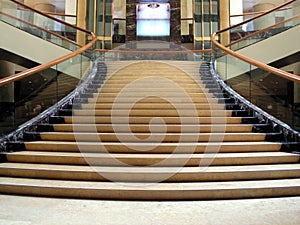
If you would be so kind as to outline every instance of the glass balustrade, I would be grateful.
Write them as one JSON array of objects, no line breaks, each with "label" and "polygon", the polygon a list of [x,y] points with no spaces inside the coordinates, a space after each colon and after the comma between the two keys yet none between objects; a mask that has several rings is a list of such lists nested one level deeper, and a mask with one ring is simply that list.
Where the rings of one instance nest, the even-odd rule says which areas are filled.
[{"label": "glass balustrade", "polygon": [[[230,49],[235,51],[253,44],[271,37],[282,32],[292,28],[300,24],[300,19],[299,14],[300,10],[300,6],[298,1],[280,8],[273,12],[256,19],[250,21],[234,28],[230,30],[231,42]],[[243,22],[249,19],[253,18],[258,15],[256,14],[252,15],[241,16]]]},{"label": "glass balustrade", "polygon": [[[57,104],[63,98],[72,92],[84,79],[90,72],[92,63],[95,58],[93,54],[94,46],[93,46],[80,54],[76,54],[71,58],[52,67],[6,85],[0,87],[0,138],[17,129],[21,125],[27,121],[43,113],[50,107]],[[0,17],[1,21],[24,31],[28,32],[33,35],[73,51],[78,50],[80,46],[76,43],[86,39],[92,40],[91,34],[77,29],[62,22],[55,20],[31,10],[11,1],[6,0],[2,0]]]},{"label": "glass balustrade", "polygon": [[[9,24],[30,34],[55,44],[73,51],[81,47],[78,43],[79,39],[84,39],[86,36],[85,32],[81,31],[77,29],[73,26],[62,23],[59,19],[55,20],[53,18],[55,17],[48,17],[48,16],[37,12],[18,4],[8,0],[3,0],[0,9],[0,17],[1,21]],[[83,46],[85,43],[82,43]]]},{"label": "glass balustrade", "polygon": [[[286,123],[296,130],[300,131],[300,84],[278,76],[262,69],[256,67],[240,59],[233,56],[215,46],[213,47],[214,55],[214,65],[216,70],[219,75],[226,83],[231,88],[245,98],[277,119]],[[277,21],[274,19],[273,24],[268,23],[265,28],[272,27],[263,32],[249,37],[230,46],[233,51],[252,44],[277,34],[282,34],[285,30],[290,29],[298,25],[300,21],[297,15],[299,15],[299,4],[297,1],[289,5],[270,14],[254,20],[251,23],[262,24],[264,18],[275,17],[279,15],[284,16],[282,22],[279,26],[275,26]],[[289,68],[295,68],[291,65],[284,68],[282,68],[293,74],[293,70],[289,71]],[[237,28],[231,31],[231,35],[235,32]],[[284,49],[284,44],[279,47]],[[242,29],[243,25],[238,28]]]},{"label": "glass balustrade", "polygon": [[0,114],[0,137],[16,129],[20,125],[34,117],[58,102],[76,88],[81,81],[79,78],[84,78],[90,72],[91,66],[91,60],[82,54],[77,56],[46,70],[10,84],[0,87],[0,93],[1,99],[9,99],[11,100],[1,101]]}]

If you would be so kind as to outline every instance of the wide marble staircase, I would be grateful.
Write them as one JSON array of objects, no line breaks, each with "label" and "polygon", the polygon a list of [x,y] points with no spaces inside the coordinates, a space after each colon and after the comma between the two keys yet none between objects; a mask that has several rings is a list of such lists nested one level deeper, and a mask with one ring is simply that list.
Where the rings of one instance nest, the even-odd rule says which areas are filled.
[{"label": "wide marble staircase", "polygon": [[108,199],[165,200],[253,198],[291,196],[300,195],[300,172],[299,155],[283,151],[296,152],[299,145],[285,142],[281,133],[272,131],[268,124],[261,124],[255,116],[242,109],[223,93],[210,74],[208,66],[199,62],[159,61],[129,61],[125,62],[107,62],[106,65],[99,64],[97,75],[89,83],[84,92],[77,96],[69,106],[59,111],[58,115],[50,117],[47,123],[40,124],[35,132],[24,133],[24,140],[16,143],[8,143],[8,152],[1,154],[0,175],[0,193],[7,194],[73,198]]}]

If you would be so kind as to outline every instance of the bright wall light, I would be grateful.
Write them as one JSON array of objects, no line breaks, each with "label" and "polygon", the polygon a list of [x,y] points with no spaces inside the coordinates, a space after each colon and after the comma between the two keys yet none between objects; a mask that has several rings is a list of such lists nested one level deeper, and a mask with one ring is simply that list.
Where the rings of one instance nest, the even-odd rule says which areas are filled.
[{"label": "bright wall light", "polygon": [[154,3],[143,3],[137,4],[136,10],[137,20],[137,36],[169,36],[170,34],[170,4],[168,3],[158,3],[152,2]]}]

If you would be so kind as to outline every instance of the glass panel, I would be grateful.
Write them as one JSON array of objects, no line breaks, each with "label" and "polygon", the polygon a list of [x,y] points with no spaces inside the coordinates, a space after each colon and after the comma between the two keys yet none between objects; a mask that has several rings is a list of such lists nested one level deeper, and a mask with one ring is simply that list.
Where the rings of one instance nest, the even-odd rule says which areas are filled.
[{"label": "glass panel", "polygon": [[0,95],[6,99],[9,97],[10,101],[9,103],[2,100],[1,101],[2,104],[6,105],[5,107],[1,107],[0,112],[1,115],[5,115],[4,120],[0,122],[1,136],[5,133],[13,130],[19,125],[32,118],[37,115],[55,102],[57,98],[56,93],[56,74],[55,70],[48,70],[31,76],[2,87],[0,89]]},{"label": "glass panel", "polygon": [[[94,46],[85,52],[55,66],[7,85],[0,87],[0,137],[12,131],[25,122],[38,115],[45,110],[55,104],[72,91],[80,83],[80,78],[84,78],[90,72],[91,60],[96,58],[93,54]],[[58,21],[52,20],[48,18],[29,10],[18,7],[12,2],[4,0],[3,2],[8,4],[1,5],[3,10],[1,16],[1,20],[18,28],[26,31],[46,40],[64,47],[74,50],[80,47],[72,43],[67,38],[84,43],[86,38],[90,39],[86,33],[75,29],[70,26],[66,26]],[[64,38],[58,36],[64,32]]]},{"label": "glass panel", "polygon": [[[280,77],[260,69],[228,54],[219,49],[214,46],[215,67],[219,75],[230,87],[255,105],[279,120],[284,122],[300,132],[300,85],[296,83]],[[265,39],[282,32],[295,26],[299,25],[300,21],[298,17],[300,13],[300,5],[298,0],[277,10],[258,19],[258,18],[234,28],[230,30],[232,43],[230,46],[231,49],[236,50]],[[297,63],[284,68],[287,70],[294,68],[296,72]],[[245,20],[258,15],[256,14],[248,15],[241,19]],[[224,32],[219,34],[218,38],[224,34]]]},{"label": "glass panel", "polygon": [[218,57],[215,63],[215,68],[222,79],[226,81],[226,84],[242,96],[274,117],[288,124],[294,129],[300,131],[300,85],[296,83],[277,76],[263,70],[257,68],[243,61],[229,55],[227,55],[223,52],[219,50],[215,50]]}]

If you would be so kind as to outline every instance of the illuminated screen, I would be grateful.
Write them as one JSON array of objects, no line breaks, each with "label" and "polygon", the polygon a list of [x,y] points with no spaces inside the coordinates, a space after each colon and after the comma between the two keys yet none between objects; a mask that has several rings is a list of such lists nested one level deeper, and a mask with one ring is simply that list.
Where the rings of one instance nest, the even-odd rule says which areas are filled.
[{"label": "illuminated screen", "polygon": [[152,2],[154,3],[143,3],[137,4],[137,36],[169,36],[170,34],[170,7],[169,3],[158,3]]}]

